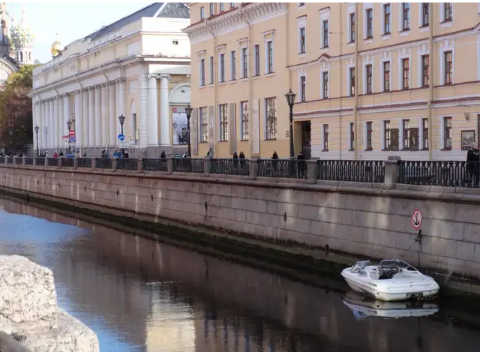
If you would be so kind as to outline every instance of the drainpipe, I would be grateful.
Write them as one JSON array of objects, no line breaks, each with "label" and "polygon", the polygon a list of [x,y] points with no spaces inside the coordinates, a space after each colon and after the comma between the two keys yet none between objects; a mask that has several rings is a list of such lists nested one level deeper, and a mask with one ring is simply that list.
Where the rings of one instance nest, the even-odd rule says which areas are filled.
[{"label": "drainpipe", "polygon": [[214,156],[217,155],[217,147],[216,138],[218,138],[217,133],[217,122],[218,100],[218,74],[217,70],[218,68],[216,48],[217,40],[216,36],[213,29],[208,22],[206,23],[208,30],[213,38],[213,67],[214,71],[213,73],[214,95],[214,115],[213,124],[214,122],[213,131],[214,136],[213,141],[213,146]]},{"label": "drainpipe", "polygon": [[429,161],[433,160],[433,146],[434,148],[433,139],[433,129],[432,112],[433,90],[434,81],[433,72],[434,58],[433,35],[433,25],[434,27],[433,15],[434,9],[433,11],[434,4],[430,2],[429,7],[429,96],[427,104],[428,114],[428,138],[429,146],[428,150],[429,154]]},{"label": "drainpipe", "polygon": [[[358,149],[357,145],[358,137],[358,95],[358,84],[359,78],[358,73],[359,71],[358,66],[359,62],[358,57],[358,38],[359,40],[358,31],[358,24],[359,20],[358,11],[358,3],[355,3],[355,64],[354,62],[355,67],[354,72],[355,70],[355,81],[354,88],[355,92],[354,97],[354,145],[353,144],[354,152],[354,160],[358,160]],[[340,122],[340,136],[342,132],[341,124]]]}]

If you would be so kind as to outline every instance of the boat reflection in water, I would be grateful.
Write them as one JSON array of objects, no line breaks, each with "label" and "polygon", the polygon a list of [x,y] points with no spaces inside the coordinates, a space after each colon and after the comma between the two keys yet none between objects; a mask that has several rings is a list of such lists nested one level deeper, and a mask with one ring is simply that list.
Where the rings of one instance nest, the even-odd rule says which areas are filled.
[{"label": "boat reflection in water", "polygon": [[344,295],[343,303],[352,310],[353,313],[357,320],[365,319],[369,317],[396,318],[417,317],[424,317],[432,315],[439,311],[438,305],[432,302],[413,301],[393,302],[386,302],[375,300],[372,298],[350,291]]}]

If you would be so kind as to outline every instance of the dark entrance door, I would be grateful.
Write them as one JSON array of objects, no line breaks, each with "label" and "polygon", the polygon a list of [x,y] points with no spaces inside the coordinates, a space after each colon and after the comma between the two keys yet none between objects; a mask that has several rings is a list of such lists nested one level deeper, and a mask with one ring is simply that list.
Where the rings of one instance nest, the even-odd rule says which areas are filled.
[{"label": "dark entrance door", "polygon": [[306,159],[310,159],[311,157],[311,122],[309,121],[305,121],[303,122],[302,123],[302,147],[303,153]]}]

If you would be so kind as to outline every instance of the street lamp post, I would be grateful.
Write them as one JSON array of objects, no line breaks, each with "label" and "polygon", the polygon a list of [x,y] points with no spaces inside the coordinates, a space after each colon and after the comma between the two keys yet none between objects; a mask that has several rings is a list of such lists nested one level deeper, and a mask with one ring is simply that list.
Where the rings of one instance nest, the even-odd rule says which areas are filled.
[{"label": "street lamp post", "polygon": [[295,99],[296,95],[290,88],[289,92],[285,95],[287,102],[289,106],[289,111],[290,131],[290,158],[294,159],[294,153],[293,132],[293,106],[295,103]]},{"label": "street lamp post", "polygon": [[12,153],[13,151],[13,127],[11,127],[9,128],[10,142],[11,146],[10,146]]},{"label": "street lamp post", "polygon": [[70,131],[72,126],[72,122],[71,121],[67,121],[67,127],[68,131],[67,129],[68,143],[68,148],[69,154],[71,154],[70,137]]},{"label": "street lamp post", "polygon": [[37,145],[37,149],[36,147],[37,151],[36,155],[38,158],[39,154],[39,145],[38,138],[39,126],[37,126],[39,125],[35,126],[36,139]]},{"label": "street lamp post", "polygon": [[[118,118],[121,126],[121,134],[123,135],[124,132],[123,127],[125,120],[125,115],[124,117],[122,113]],[[122,156],[123,158],[124,154],[124,148],[121,148]]]},{"label": "street lamp post", "polygon": [[185,109],[187,117],[187,124],[188,142],[188,151],[187,153],[188,157],[191,157],[191,148],[190,129],[190,119],[193,108],[192,108],[189,103],[188,105]]}]

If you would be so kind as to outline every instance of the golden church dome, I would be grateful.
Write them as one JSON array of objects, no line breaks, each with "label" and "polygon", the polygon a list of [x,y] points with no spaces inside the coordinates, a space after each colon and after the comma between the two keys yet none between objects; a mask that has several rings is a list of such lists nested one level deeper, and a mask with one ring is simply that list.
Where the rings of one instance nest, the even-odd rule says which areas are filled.
[{"label": "golden church dome", "polygon": [[51,53],[53,57],[55,57],[59,55],[64,50],[64,46],[63,46],[58,38],[58,33],[56,39],[54,42],[51,47]]}]

